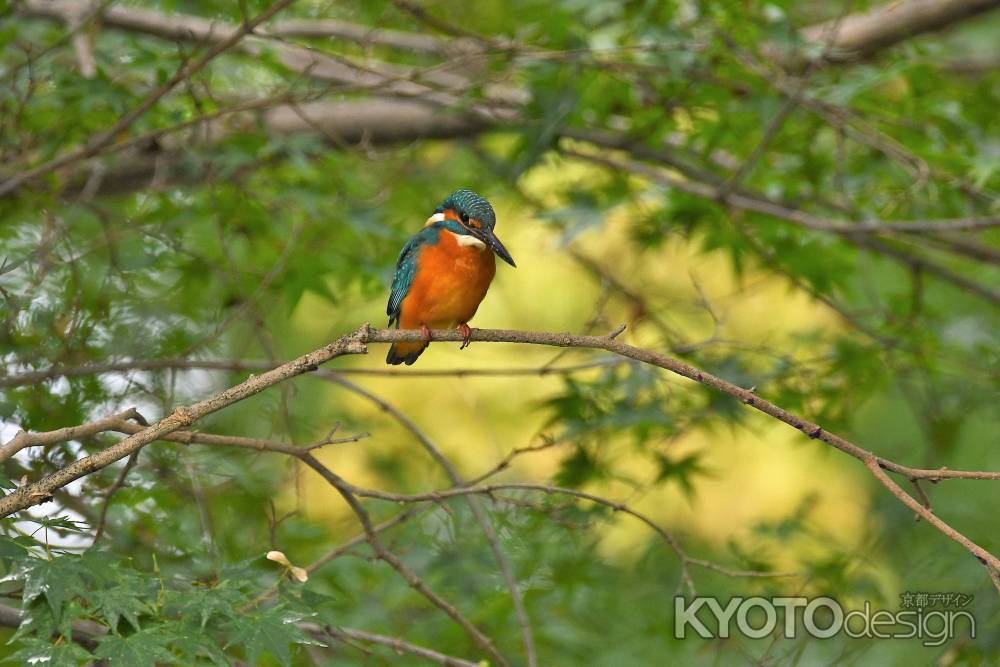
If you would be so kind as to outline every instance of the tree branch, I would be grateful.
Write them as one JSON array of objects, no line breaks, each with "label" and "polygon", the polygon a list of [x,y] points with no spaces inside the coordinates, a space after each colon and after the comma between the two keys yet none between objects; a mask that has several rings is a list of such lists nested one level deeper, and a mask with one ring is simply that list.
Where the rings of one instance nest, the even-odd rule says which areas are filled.
[{"label": "tree branch", "polygon": [[[403,96],[424,96],[446,105],[453,105],[471,82],[467,77],[436,67],[424,69],[400,68],[391,64],[367,59],[364,63],[354,62],[341,55],[282,40],[283,35],[265,27],[253,30],[254,36],[240,41],[245,25],[210,19],[194,15],[172,14],[136,8],[114,7],[102,13],[106,26],[166,39],[220,47],[227,44],[252,57],[258,57],[270,49],[283,65],[307,78],[319,81],[369,87],[382,86],[387,93]],[[58,0],[52,3],[41,0],[27,0],[25,13],[30,16],[63,21],[87,4],[80,0]],[[501,98],[519,98],[519,91],[507,89],[494,92]],[[349,32],[357,36],[365,27],[353,25]],[[447,55],[457,50],[444,48],[439,53]],[[378,35],[379,31],[368,30],[367,35]],[[408,33],[397,33],[390,38],[397,38]],[[442,94],[438,88],[448,91]]]},{"label": "tree branch", "polygon": [[828,63],[842,63],[870,56],[918,34],[940,30],[965,19],[1000,7],[1000,0],[902,0],[885,3],[866,12],[852,14],[835,21],[839,24],[836,30],[830,30],[830,23],[824,23],[804,29],[801,34],[809,42],[821,43],[830,40],[830,46],[822,56],[822,60]]},{"label": "tree branch", "polygon": [[497,491],[506,490],[534,491],[549,494],[566,495],[611,508],[615,512],[626,514],[640,521],[656,532],[679,558],[685,581],[690,582],[690,578],[687,574],[687,566],[694,565],[732,577],[783,577],[798,576],[797,572],[772,572],[752,570],[735,570],[710,561],[690,557],[683,549],[675,536],[646,515],[633,509],[625,503],[610,500],[601,496],[576,489],[543,484],[516,482],[499,482],[486,485],[458,486],[417,494],[400,494],[351,486],[351,491],[357,496],[377,499],[400,503],[414,503],[435,502],[454,497],[465,497],[476,494],[490,496]]},{"label": "tree branch", "polygon": [[0,182],[0,197],[8,196],[26,183],[52,172],[68,164],[94,155],[103,148],[113,142],[123,132],[181,83],[197,73],[215,58],[234,46],[246,35],[250,33],[258,26],[295,1],[293,0],[278,0],[258,15],[240,25],[238,29],[224,39],[219,41],[206,53],[198,59],[185,63],[172,77],[145,97],[137,106],[123,116],[111,127],[95,136],[79,149],[68,151],[40,165],[23,171]]},{"label": "tree branch", "polygon": [[[100,13],[104,26],[168,39],[215,45],[213,51],[234,46],[257,57],[265,46],[274,49],[281,61],[291,69],[316,80],[365,87],[379,86],[392,95],[429,97],[432,107],[456,107],[457,97],[409,79],[416,77],[459,94],[470,83],[446,71],[405,71],[386,64],[361,66],[329,53],[297,45],[255,37],[239,40],[243,26],[192,15],[170,14],[133,7],[107,7]],[[383,109],[350,104],[311,108],[309,113],[330,135],[344,137],[348,144],[360,135],[374,144],[443,136],[469,136],[490,129],[499,119],[516,120],[513,114],[497,116],[496,102],[517,106],[526,101],[523,91],[508,88],[493,91],[486,103],[473,105],[474,113],[454,114],[444,122],[420,118],[414,123],[413,109],[403,106],[393,111],[394,101]],[[896,42],[885,38],[888,33],[900,38],[956,21],[1000,4],[1000,0],[912,0],[893,3],[870,14],[852,15],[841,19],[833,52],[841,48],[861,49],[868,53]],[[399,33],[339,22],[309,21],[309,30],[299,20],[254,30],[259,35],[282,37],[308,33],[402,47],[406,43],[417,50],[448,52],[444,40],[416,33]],[[155,161],[146,156],[108,175],[110,191],[126,191],[149,183],[155,165],[168,166],[179,156],[160,156]],[[17,8],[25,15],[64,22],[89,8],[84,0],[27,0]],[[0,197],[32,178],[65,164],[65,156],[12,177],[0,186]],[[294,110],[285,109],[274,122],[279,133],[290,123],[301,131],[301,119],[296,119]],[[824,24],[805,29],[806,40],[827,39],[830,25]],[[176,174],[198,179],[198,175],[178,170]],[[522,47],[507,45],[515,51]]]},{"label": "tree branch", "polygon": [[169,415],[135,434],[100,452],[79,460],[33,483],[22,486],[0,499],[0,518],[15,512],[47,501],[55,491],[73,481],[124,458],[145,445],[192,424],[202,417],[254,395],[289,378],[316,370],[319,365],[344,354],[357,354],[365,352],[366,327],[354,333],[261,375],[252,377],[235,386],[189,406],[179,406]]},{"label": "tree branch", "polygon": [[[711,200],[736,209],[762,214],[792,223],[807,229],[832,232],[854,245],[891,257],[909,266],[918,266],[942,279],[966,290],[1000,308],[1000,292],[956,273],[923,257],[911,255],[887,243],[871,233],[878,226],[874,223],[868,230],[864,226],[858,227],[851,222],[829,220],[753,193],[745,192],[725,193],[720,187],[701,182],[691,181],[672,176],[660,169],[636,161],[610,158],[602,154],[583,153],[562,147],[561,152],[565,155],[603,166],[610,169],[630,172],[685,193]],[[929,225],[931,221],[917,221],[916,228]],[[986,226],[992,226],[993,218],[984,219]],[[944,221],[945,225],[955,220]]]},{"label": "tree branch", "polygon": [[[426,101],[401,98],[378,98],[325,102],[288,103],[281,96],[244,104],[230,111],[217,112],[209,119],[188,121],[107,147],[106,152],[118,152],[132,145],[137,149],[108,169],[98,185],[90,191],[91,195],[113,195],[183,183],[194,184],[203,181],[213,168],[210,158],[193,162],[189,159],[190,147],[164,139],[169,133],[197,126],[200,149],[207,150],[243,127],[241,120],[258,123],[276,137],[303,134],[316,135],[325,143],[338,149],[347,146],[380,146],[425,139],[446,139],[473,136],[495,125],[488,118],[461,110],[444,108]],[[67,175],[63,196],[76,196],[85,190],[92,168],[88,162]],[[221,115],[235,116],[235,121],[212,122]],[[147,150],[150,145],[163,146],[155,151]]]},{"label": "tree branch", "polygon": [[343,497],[362,525],[369,545],[377,557],[388,564],[399,573],[408,584],[461,626],[477,645],[502,667],[509,667],[508,662],[499,652],[491,639],[484,634],[455,607],[427,586],[425,582],[393,553],[387,550],[380,540],[370,517],[355,495],[352,486],[325,466],[309,453],[304,453],[298,457],[321,476]]},{"label": "tree branch", "polygon": [[434,650],[407,642],[402,639],[355,629],[310,623],[300,623],[299,627],[315,635],[330,637],[340,641],[351,640],[361,641],[389,647],[397,652],[405,652],[448,667],[480,667],[482,663],[473,662],[444,654]]},{"label": "tree branch", "polygon": [[[469,506],[487,541],[507,586],[522,635],[526,659],[528,667],[534,667],[537,663],[532,627],[511,565],[502,549],[496,532],[478,498],[468,497]],[[445,472],[454,487],[460,487],[467,484],[455,467],[440,450],[416,424],[394,406],[371,392],[335,374],[326,374],[325,378],[377,405],[382,410],[388,413],[402,426],[411,433],[424,449]]]},{"label": "tree branch", "polygon": [[[201,417],[240,401],[282,381],[311,371],[336,376],[333,371],[317,371],[318,365],[344,354],[365,354],[369,343],[418,342],[424,340],[420,330],[375,329],[365,325],[357,331],[284,365],[248,380],[193,405],[178,407],[172,414],[101,452],[80,460],[31,484],[24,485],[0,500],[0,517],[45,502],[53,492],[72,481],[123,458],[150,442],[188,426]],[[559,333],[493,329],[472,329],[471,340],[479,342],[500,342],[562,347],[601,349],[632,360],[661,368],[736,398],[745,404],[786,424],[862,462],[870,471],[885,470],[901,475],[910,480],[938,481],[947,479],[1000,480],[1000,472],[913,468],[890,461],[758,396],[751,390],[745,389],[675,358],[626,344],[612,336],[587,336]],[[1000,560],[913,501],[929,524],[960,544],[991,570],[1000,571]],[[328,475],[334,475],[305,451],[299,457],[327,478],[350,504],[357,502],[353,492],[338,476],[336,485]],[[464,338],[458,330],[434,330],[432,340],[458,342]],[[374,528],[363,520],[370,543]],[[899,487],[887,486],[891,492],[906,495]],[[875,475],[882,485],[888,477]],[[909,502],[896,495],[909,506]]]},{"label": "tree branch", "polygon": [[[31,433],[21,430],[9,441],[0,447],[0,463],[5,462],[21,450],[28,447],[49,445],[82,438],[90,437],[99,433],[114,430],[123,426],[133,419],[142,419],[134,407],[117,414],[82,425],[63,428],[47,432]],[[144,428],[135,424],[140,429]]]},{"label": "tree branch", "polygon": [[[96,375],[107,373],[126,373],[138,371],[169,370],[225,370],[230,371],[257,370],[271,370],[281,364],[264,361],[228,359],[204,360],[184,358],[167,358],[163,359],[140,359],[117,362],[88,364],[77,366],[56,366],[43,370],[0,376],[0,388],[5,388],[29,385],[61,377],[76,377]],[[610,357],[563,366],[543,366],[500,368],[466,368],[446,369],[344,368],[337,371],[338,376],[364,376],[397,378],[432,377],[490,377],[567,375],[583,371],[632,363],[628,360],[616,357]]]},{"label": "tree branch", "polygon": [[[419,53],[442,55],[453,50],[447,41],[425,34],[380,28],[338,20],[337,19],[291,19],[273,22],[267,27],[266,34],[286,38],[299,37],[315,39],[339,39],[366,46],[377,46]],[[234,29],[229,23],[194,16],[172,15],[139,7],[117,5],[107,7],[100,11],[100,22],[107,27],[153,35],[167,39],[208,41],[213,34],[221,40]],[[62,21],[89,5],[81,0],[25,0],[16,5],[17,11],[25,16]]]}]

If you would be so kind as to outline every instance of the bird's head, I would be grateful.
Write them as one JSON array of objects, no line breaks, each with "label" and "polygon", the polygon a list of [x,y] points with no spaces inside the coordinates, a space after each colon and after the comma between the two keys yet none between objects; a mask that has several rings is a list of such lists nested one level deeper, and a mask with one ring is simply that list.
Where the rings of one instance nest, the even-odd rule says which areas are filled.
[{"label": "bird's head", "polygon": [[514,260],[494,232],[496,220],[494,210],[487,200],[471,190],[460,189],[448,196],[428,220],[426,224],[444,223],[445,228],[461,236],[468,236],[479,241],[489,247],[499,257],[512,266],[516,267]]}]

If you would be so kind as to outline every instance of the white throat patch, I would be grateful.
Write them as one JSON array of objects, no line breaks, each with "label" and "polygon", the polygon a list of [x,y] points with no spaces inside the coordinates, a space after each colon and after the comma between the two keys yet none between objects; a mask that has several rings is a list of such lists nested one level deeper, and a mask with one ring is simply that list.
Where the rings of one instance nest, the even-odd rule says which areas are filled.
[{"label": "white throat patch", "polygon": [[465,234],[460,235],[450,231],[447,232],[454,236],[459,246],[471,246],[481,251],[486,249],[486,244],[479,239],[471,235]]},{"label": "white throat patch", "polygon": [[444,213],[435,213],[427,219],[425,223],[425,228],[437,222],[445,221],[445,217]]}]

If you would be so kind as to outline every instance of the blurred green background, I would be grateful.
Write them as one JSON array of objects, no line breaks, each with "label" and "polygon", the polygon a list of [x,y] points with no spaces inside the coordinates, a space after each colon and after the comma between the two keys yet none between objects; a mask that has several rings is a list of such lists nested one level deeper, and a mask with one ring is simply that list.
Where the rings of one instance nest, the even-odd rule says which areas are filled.
[{"label": "blurred green background", "polygon": [[[625,323],[624,342],[674,355],[756,393],[888,459],[916,467],[997,470],[1000,384],[1000,238],[995,223],[955,232],[948,219],[997,220],[1000,183],[1000,12],[939,19],[937,30],[851,52],[838,45],[871,3],[523,2],[294,2],[251,35],[220,49],[242,22],[269,9],[269,2],[159,2],[86,4],[35,0],[0,4],[0,440],[80,424],[134,405],[150,421],[244,379],[247,372],[189,368],[207,360],[284,362],[370,322],[380,327],[397,252],[449,192],[467,186],[490,199],[517,270],[503,264],[472,326],[604,334]],[[531,619],[538,664],[988,665],[1000,662],[1000,598],[983,565],[892,497],[854,460],[703,385],[597,352],[516,345],[439,343],[413,366],[386,374],[381,348],[327,365],[341,381],[298,377],[196,423],[198,431],[310,445],[331,433],[368,437],[316,450],[321,461],[355,485],[409,494],[449,487],[450,480],[393,412],[403,415],[471,480],[524,447],[495,479],[571,487],[628,505],[677,536],[688,556],[727,568],[790,576],[730,576],[693,563],[688,586],[677,554],[646,524],[609,508],[556,494],[500,492],[482,500]],[[5,607],[15,609],[2,651],[13,664],[427,664],[412,652],[341,634],[346,627],[397,638],[475,663],[496,663],[361,542],[329,554],[360,533],[357,519],[333,489],[295,458],[264,452],[156,441],[131,462],[102,469],[2,523]],[[978,632],[929,649],[916,640],[673,638],[674,595],[832,595],[846,605],[896,610],[905,591],[970,594]],[[382,535],[385,545],[492,639],[511,665],[529,664],[511,595],[468,502],[436,502]],[[923,485],[936,514],[989,551],[999,551],[996,482],[956,480]],[[121,436],[105,434],[24,450],[3,464],[8,491],[113,443]],[[273,548],[312,572],[304,584],[263,555]],[[392,519],[406,507],[368,499],[374,520]],[[933,221],[916,232],[891,227],[897,221]],[[27,381],[18,376],[49,368],[51,378]]]}]

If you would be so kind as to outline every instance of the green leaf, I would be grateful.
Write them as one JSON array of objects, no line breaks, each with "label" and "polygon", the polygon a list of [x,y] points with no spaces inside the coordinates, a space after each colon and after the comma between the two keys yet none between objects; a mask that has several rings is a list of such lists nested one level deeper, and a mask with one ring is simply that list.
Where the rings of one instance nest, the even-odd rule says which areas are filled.
[{"label": "green leaf", "polygon": [[25,535],[19,535],[14,537],[0,536],[0,559],[9,560],[17,560],[27,558],[31,553],[32,548],[38,546],[38,542],[35,539]]},{"label": "green leaf", "polygon": [[54,642],[44,637],[33,637],[20,640],[18,650],[4,659],[5,662],[21,665],[44,665],[54,667],[58,667],[88,663],[93,660],[93,656],[82,646],[76,642],[63,640]]},{"label": "green leaf", "polygon": [[30,603],[42,594],[44,596],[55,618],[59,618],[63,606],[66,600],[84,587],[83,569],[79,557],[67,555],[48,560],[41,558],[33,558],[21,571],[24,581],[22,596],[25,603]]},{"label": "green leaf", "polygon": [[698,476],[709,476],[709,471],[701,462],[703,452],[695,452],[674,458],[662,453],[656,453],[655,457],[659,467],[656,482],[672,482],[677,483],[685,495],[689,499],[694,496],[695,490],[693,483],[693,479]]},{"label": "green leaf", "polygon": [[588,482],[598,480],[604,477],[601,466],[595,456],[589,452],[587,448],[581,446],[576,448],[571,455],[563,459],[555,479],[558,485],[573,488],[577,488]]},{"label": "green leaf", "polygon": [[87,531],[88,527],[87,522],[73,520],[65,516],[59,516],[55,517],[43,517],[39,519],[31,519],[30,521],[39,525],[45,528],[56,529],[61,529],[70,532],[82,533]]},{"label": "green leaf", "polygon": [[234,619],[240,615],[239,609],[251,600],[239,592],[231,581],[223,581],[213,587],[193,586],[185,589],[168,591],[166,598],[165,612],[171,615],[197,622],[199,629],[205,629],[209,622],[216,619]]},{"label": "green leaf", "polygon": [[149,613],[151,609],[149,605],[141,596],[149,594],[140,587],[130,585],[124,580],[104,590],[93,591],[86,594],[86,598],[92,606],[92,612],[101,614],[107,622],[110,628],[114,631],[118,628],[119,619],[125,618],[137,632],[140,628],[139,616]]},{"label": "green leaf", "polygon": [[295,625],[304,616],[276,606],[233,619],[228,626],[230,638],[225,647],[242,646],[246,652],[247,658],[254,665],[261,654],[268,653],[282,665],[289,665],[291,660],[290,646],[294,644],[307,644],[319,646],[324,645],[305,633]]},{"label": "green leaf", "polygon": [[180,664],[168,648],[171,642],[175,637],[163,628],[155,627],[143,630],[130,635],[122,635],[110,634],[102,638],[94,655],[98,658],[109,660],[113,665],[127,667],[146,667],[158,661]]}]

